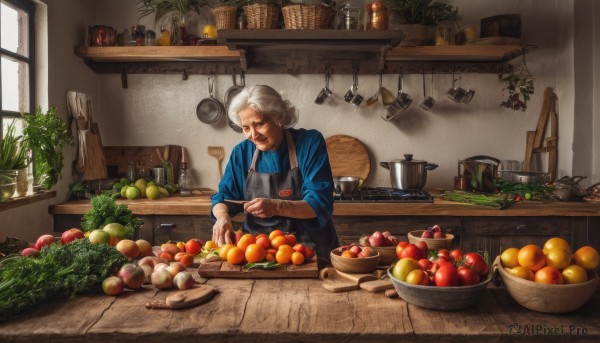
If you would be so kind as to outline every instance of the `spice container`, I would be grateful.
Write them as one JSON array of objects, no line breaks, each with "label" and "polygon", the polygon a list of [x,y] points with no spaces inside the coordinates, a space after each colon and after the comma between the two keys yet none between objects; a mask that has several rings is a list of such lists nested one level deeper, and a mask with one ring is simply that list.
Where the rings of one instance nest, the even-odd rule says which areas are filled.
[{"label": "spice container", "polygon": [[156,44],[156,34],[154,31],[150,30],[149,29],[146,33],[146,37],[145,44],[148,46],[155,46]]},{"label": "spice container", "polygon": [[374,30],[388,30],[388,11],[384,3],[379,1],[374,2],[367,5],[367,10],[369,17],[370,22],[368,24],[368,28]]},{"label": "spice container", "polygon": [[169,46],[170,44],[170,36],[171,36],[170,32],[166,27],[165,25],[161,25],[161,29],[159,38],[158,39],[158,45],[163,46]]}]

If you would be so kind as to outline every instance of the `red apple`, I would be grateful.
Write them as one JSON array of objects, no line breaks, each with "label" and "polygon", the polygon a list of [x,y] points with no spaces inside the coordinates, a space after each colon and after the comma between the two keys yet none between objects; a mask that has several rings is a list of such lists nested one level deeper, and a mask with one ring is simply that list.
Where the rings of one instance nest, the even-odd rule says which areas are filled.
[{"label": "red apple", "polygon": [[380,247],[384,246],[384,239],[385,239],[381,232],[377,231],[370,236],[368,240],[370,244],[370,246],[375,247]]},{"label": "red apple", "polygon": [[427,230],[426,230],[422,233],[421,238],[433,238],[433,235],[431,231]]},{"label": "red apple", "polygon": [[39,254],[39,251],[36,249],[32,247],[27,247],[29,248],[26,248],[21,251],[21,255],[24,256],[36,255]]},{"label": "red apple", "polygon": [[445,234],[444,233],[440,231],[436,231],[433,236],[433,238],[445,238]]},{"label": "red apple", "polygon": [[42,249],[44,246],[52,244],[54,242],[54,238],[52,235],[48,234],[44,235],[43,235],[38,238],[35,244],[35,249],[39,250],[38,251]]},{"label": "red apple", "polygon": [[76,228],[72,228],[63,232],[60,240],[63,245],[71,242],[77,239],[81,239],[84,238],[84,234],[81,229]]}]

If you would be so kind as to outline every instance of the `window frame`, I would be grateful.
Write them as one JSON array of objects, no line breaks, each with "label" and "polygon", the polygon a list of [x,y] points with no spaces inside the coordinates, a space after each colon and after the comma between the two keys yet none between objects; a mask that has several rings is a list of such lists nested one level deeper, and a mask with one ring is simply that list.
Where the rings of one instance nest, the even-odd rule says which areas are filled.
[{"label": "window frame", "polygon": [[[36,56],[35,49],[35,5],[33,1],[29,0],[3,0],[3,2],[9,3],[13,6],[27,13],[28,17],[27,38],[27,42],[28,56],[24,56],[7,50],[0,47],[0,55],[4,55],[17,60],[17,61],[28,64],[28,78],[29,110],[30,112],[35,110],[35,100],[36,96],[35,91],[35,82],[36,78],[35,65]],[[0,142],[3,140],[3,118],[20,118],[21,112],[15,111],[3,110],[2,103],[2,81],[0,78]],[[0,66],[0,73],[1,71],[1,64]]]}]

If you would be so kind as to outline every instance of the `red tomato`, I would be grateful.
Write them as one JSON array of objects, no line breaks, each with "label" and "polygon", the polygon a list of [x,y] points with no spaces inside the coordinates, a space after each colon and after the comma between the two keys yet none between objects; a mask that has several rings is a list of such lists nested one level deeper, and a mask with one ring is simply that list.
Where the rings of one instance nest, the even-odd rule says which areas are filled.
[{"label": "red tomato", "polygon": [[293,250],[296,252],[300,252],[305,258],[306,256],[307,251],[305,246],[299,243],[298,243],[293,246]]},{"label": "red tomato", "polygon": [[418,260],[418,263],[422,271],[427,271],[433,266],[433,262],[425,258],[421,258],[423,259]]},{"label": "red tomato", "polygon": [[204,243],[201,239],[193,238],[188,240],[185,244],[185,252],[192,255],[196,255],[200,253],[201,250],[204,245]]},{"label": "red tomato", "polygon": [[305,257],[307,258],[311,258],[315,256],[313,248],[306,246],[305,245],[306,253]]},{"label": "red tomato", "polygon": [[461,250],[459,249],[455,249],[450,252],[450,256],[452,257],[454,261],[460,261],[460,258],[461,260],[463,254]]},{"label": "red tomato", "polygon": [[401,259],[407,257],[413,258],[414,259],[418,261],[422,258],[423,258],[421,250],[415,245],[414,244],[410,244],[406,246],[405,246],[400,253],[399,259],[400,258]]},{"label": "red tomato", "polygon": [[450,254],[448,250],[446,249],[442,249],[438,250],[438,257],[443,256],[450,257]]},{"label": "red tomato", "polygon": [[434,279],[435,281],[435,285],[439,287],[443,287],[456,286],[458,285],[458,273],[456,269],[453,264],[449,263],[443,263],[435,273]]},{"label": "red tomato", "polygon": [[480,277],[478,273],[469,267],[467,266],[462,266],[457,269],[458,276],[458,285],[460,286],[475,285],[479,283],[480,281]]},{"label": "red tomato", "polygon": [[469,265],[473,269],[481,276],[479,277],[485,277],[489,273],[489,269],[488,265],[484,259],[479,253],[471,252],[464,255],[465,264]]},{"label": "red tomato", "polygon": [[408,245],[409,245],[409,243],[405,241],[400,241],[396,247],[396,254],[399,259],[401,258],[400,255],[401,251]]},{"label": "red tomato", "polygon": [[84,238],[84,234],[81,229],[76,228],[72,228],[65,231],[61,234],[61,238],[60,240],[63,245],[71,242],[77,239],[79,239]]},{"label": "red tomato", "polygon": [[296,236],[293,234],[289,234],[285,235],[285,236],[288,241],[288,244],[293,247],[294,246],[297,244]]},{"label": "red tomato", "polygon": [[415,244],[421,251],[422,258],[427,258],[428,254],[428,248],[427,243],[423,241],[420,241]]}]

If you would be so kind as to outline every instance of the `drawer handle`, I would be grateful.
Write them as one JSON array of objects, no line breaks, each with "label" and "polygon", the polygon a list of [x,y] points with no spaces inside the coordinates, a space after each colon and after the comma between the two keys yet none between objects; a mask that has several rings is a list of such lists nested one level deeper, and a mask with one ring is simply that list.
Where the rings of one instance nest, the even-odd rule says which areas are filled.
[{"label": "drawer handle", "polygon": [[176,224],[174,223],[161,223],[158,228],[164,230],[170,230],[175,228],[176,226]]},{"label": "drawer handle", "polygon": [[528,227],[524,224],[520,224],[516,226],[516,229],[519,230],[526,230],[527,228]]}]

